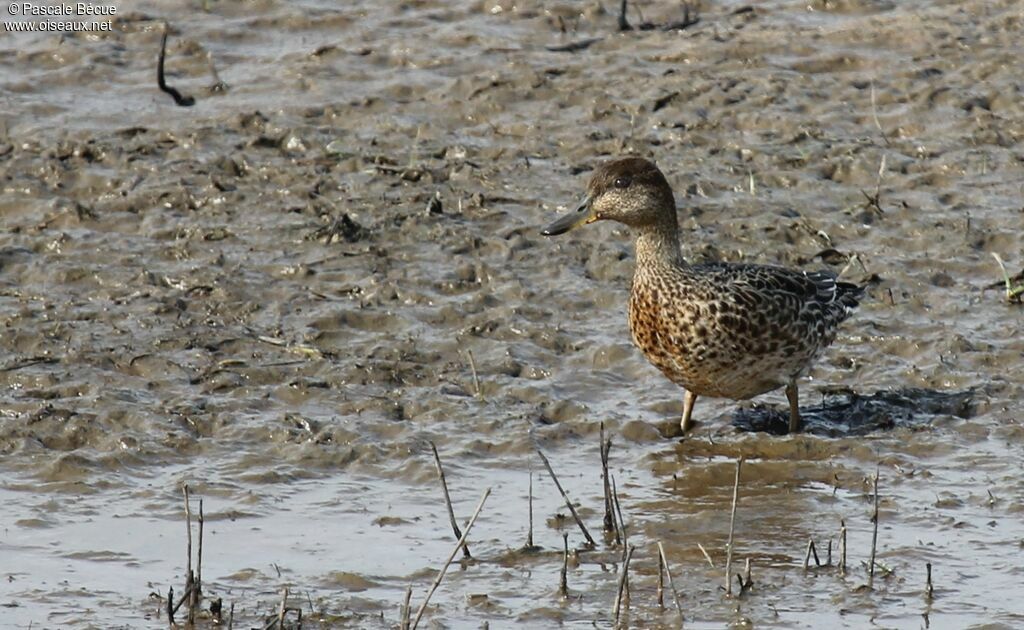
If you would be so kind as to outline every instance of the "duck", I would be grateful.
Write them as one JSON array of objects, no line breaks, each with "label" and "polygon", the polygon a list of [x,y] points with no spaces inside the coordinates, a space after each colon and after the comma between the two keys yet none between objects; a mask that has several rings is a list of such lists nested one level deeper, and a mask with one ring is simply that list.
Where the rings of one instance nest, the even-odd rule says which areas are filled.
[{"label": "duck", "polygon": [[801,431],[798,381],[836,337],[839,325],[853,313],[864,294],[864,287],[841,281],[830,270],[804,271],[774,265],[720,262],[689,264],[682,255],[676,206],[672,188],[656,163],[641,157],[625,157],[604,162],[593,171],[583,199],[574,212],[559,218],[542,230],[543,236],[557,236],[598,221],[615,221],[629,227],[635,238],[635,265],[628,305],[628,322],[633,342],[653,366],[684,391],[680,428],[684,435],[694,427],[693,410],[698,397],[746,400],[784,387],[789,406],[789,434]]}]

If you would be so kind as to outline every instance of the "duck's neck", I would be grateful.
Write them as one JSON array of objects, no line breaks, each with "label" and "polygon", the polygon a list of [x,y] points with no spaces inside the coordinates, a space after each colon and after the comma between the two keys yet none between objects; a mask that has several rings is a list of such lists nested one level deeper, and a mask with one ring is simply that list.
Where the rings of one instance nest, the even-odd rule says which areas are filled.
[{"label": "duck's neck", "polygon": [[681,254],[678,233],[678,225],[672,216],[672,221],[650,226],[645,226],[636,233],[636,256],[637,268],[656,266],[680,266],[685,264]]}]

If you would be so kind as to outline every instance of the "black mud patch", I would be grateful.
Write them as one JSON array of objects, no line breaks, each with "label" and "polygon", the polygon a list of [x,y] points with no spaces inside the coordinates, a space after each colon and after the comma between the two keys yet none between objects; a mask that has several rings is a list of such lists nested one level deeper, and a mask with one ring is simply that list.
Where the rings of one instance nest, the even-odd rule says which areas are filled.
[{"label": "black mud patch", "polygon": [[[849,392],[828,396],[820,406],[801,408],[804,433],[830,437],[858,436],[899,427],[917,427],[929,424],[938,417],[951,416],[966,418],[973,416],[974,389],[956,392],[946,392],[917,388],[906,388],[865,395]],[[731,423],[739,430],[749,432],[765,432],[781,436],[788,432],[788,411],[762,405],[736,409]]]}]

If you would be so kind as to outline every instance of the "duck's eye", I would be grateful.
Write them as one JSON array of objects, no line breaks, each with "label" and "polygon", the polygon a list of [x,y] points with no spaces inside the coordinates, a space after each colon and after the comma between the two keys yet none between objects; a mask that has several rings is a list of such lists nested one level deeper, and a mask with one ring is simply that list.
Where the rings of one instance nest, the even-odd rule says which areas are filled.
[{"label": "duck's eye", "polygon": [[631,183],[631,178],[627,176],[621,176],[614,179],[613,185],[617,188],[624,189],[629,187]]}]

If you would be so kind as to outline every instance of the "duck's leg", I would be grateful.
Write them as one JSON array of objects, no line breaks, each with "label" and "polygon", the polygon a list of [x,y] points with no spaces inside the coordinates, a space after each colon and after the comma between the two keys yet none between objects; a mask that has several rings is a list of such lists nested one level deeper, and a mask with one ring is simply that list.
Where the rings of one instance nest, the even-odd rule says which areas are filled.
[{"label": "duck's leg", "polygon": [[697,395],[686,389],[684,396],[683,414],[681,421],[681,429],[684,434],[688,432],[692,427],[693,423],[692,418],[692,413],[695,402],[697,398]]},{"label": "duck's leg", "polygon": [[801,420],[798,403],[799,401],[796,379],[791,379],[785,390],[790,406],[789,434],[799,432],[801,428]]}]

